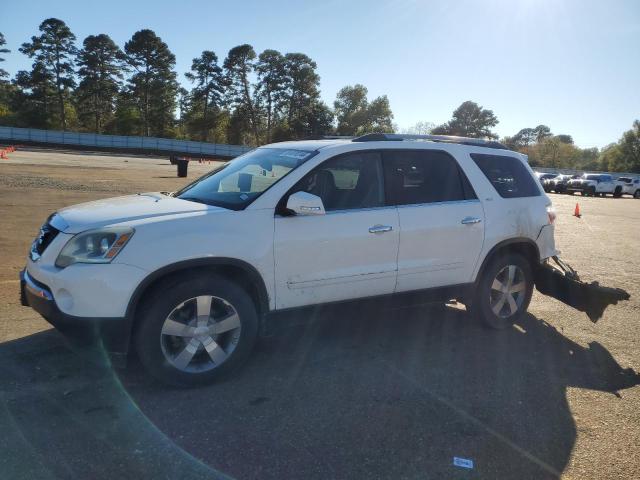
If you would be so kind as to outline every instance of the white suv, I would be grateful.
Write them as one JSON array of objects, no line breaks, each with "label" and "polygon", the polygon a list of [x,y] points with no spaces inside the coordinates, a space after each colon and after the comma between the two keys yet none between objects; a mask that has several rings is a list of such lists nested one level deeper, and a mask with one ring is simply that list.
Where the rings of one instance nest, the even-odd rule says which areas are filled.
[{"label": "white suv", "polygon": [[96,335],[115,360],[122,360],[132,347],[150,373],[163,381],[180,385],[206,383],[234,369],[246,358],[273,312],[299,307],[392,294],[421,293],[430,300],[458,299],[491,327],[506,328],[524,314],[531,299],[535,270],[546,258],[556,255],[552,205],[523,156],[494,142],[454,137],[371,134],[359,138],[278,143],[255,149],[173,193],[146,193],[102,200],[65,208],[51,215],[34,241],[22,279],[22,300],[65,333]]}]

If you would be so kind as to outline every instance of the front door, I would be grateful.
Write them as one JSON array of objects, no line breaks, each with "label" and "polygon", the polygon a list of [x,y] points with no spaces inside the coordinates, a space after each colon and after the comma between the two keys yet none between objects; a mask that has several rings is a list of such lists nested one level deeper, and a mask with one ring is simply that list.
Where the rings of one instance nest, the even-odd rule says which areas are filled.
[{"label": "front door", "polygon": [[325,161],[306,176],[289,192],[304,191],[318,196],[322,199],[326,213],[322,215],[276,215],[274,243],[276,299],[276,308],[280,309],[392,293],[396,282],[396,262],[399,238],[397,208],[385,207],[381,155],[376,152],[352,152]]}]

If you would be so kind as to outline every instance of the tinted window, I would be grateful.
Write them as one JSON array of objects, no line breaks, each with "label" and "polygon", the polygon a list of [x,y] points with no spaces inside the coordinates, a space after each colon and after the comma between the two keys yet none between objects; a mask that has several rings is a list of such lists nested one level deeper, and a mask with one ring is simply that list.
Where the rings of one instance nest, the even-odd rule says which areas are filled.
[{"label": "tinted window", "polygon": [[294,188],[291,192],[304,191],[319,196],[322,200],[326,211],[377,207],[384,205],[381,157],[378,152],[356,152],[334,158],[326,161],[303,178]]},{"label": "tinted window", "polygon": [[471,154],[472,159],[492,184],[501,197],[508,198],[539,196],[540,192],[536,182],[527,169],[518,158],[508,156],[481,154]]},{"label": "tinted window", "polygon": [[469,198],[475,198],[471,187],[459,170],[457,163],[453,158],[444,152],[423,150],[425,151],[395,151],[385,152],[384,166],[385,172],[385,182],[387,194],[387,203],[394,205],[427,203],[463,200]]}]

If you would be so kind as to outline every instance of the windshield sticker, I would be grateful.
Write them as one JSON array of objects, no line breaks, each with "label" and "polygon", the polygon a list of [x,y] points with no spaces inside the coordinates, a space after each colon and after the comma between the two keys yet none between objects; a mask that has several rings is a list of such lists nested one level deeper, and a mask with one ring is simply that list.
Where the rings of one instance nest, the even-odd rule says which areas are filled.
[{"label": "windshield sticker", "polygon": [[244,201],[250,197],[247,194],[243,193],[239,196],[240,198],[240,199]]},{"label": "windshield sticker", "polygon": [[280,157],[285,157],[299,159],[303,159],[308,156],[309,152],[294,150],[286,150],[279,154]]}]

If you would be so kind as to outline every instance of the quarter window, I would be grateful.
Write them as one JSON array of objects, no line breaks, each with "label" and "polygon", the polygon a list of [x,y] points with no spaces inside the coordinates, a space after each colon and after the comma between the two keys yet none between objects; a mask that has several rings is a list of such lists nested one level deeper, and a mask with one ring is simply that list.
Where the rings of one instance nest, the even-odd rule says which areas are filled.
[{"label": "quarter window", "polygon": [[386,152],[384,161],[387,202],[392,205],[416,204],[463,200],[476,197],[466,178],[460,171],[456,161],[449,155],[443,152],[427,150],[416,151],[404,150]]},{"label": "quarter window", "polygon": [[484,154],[480,154],[472,153],[471,157],[502,198],[513,198],[539,196],[541,195],[540,190],[537,183],[522,162],[517,158],[509,156]]}]

